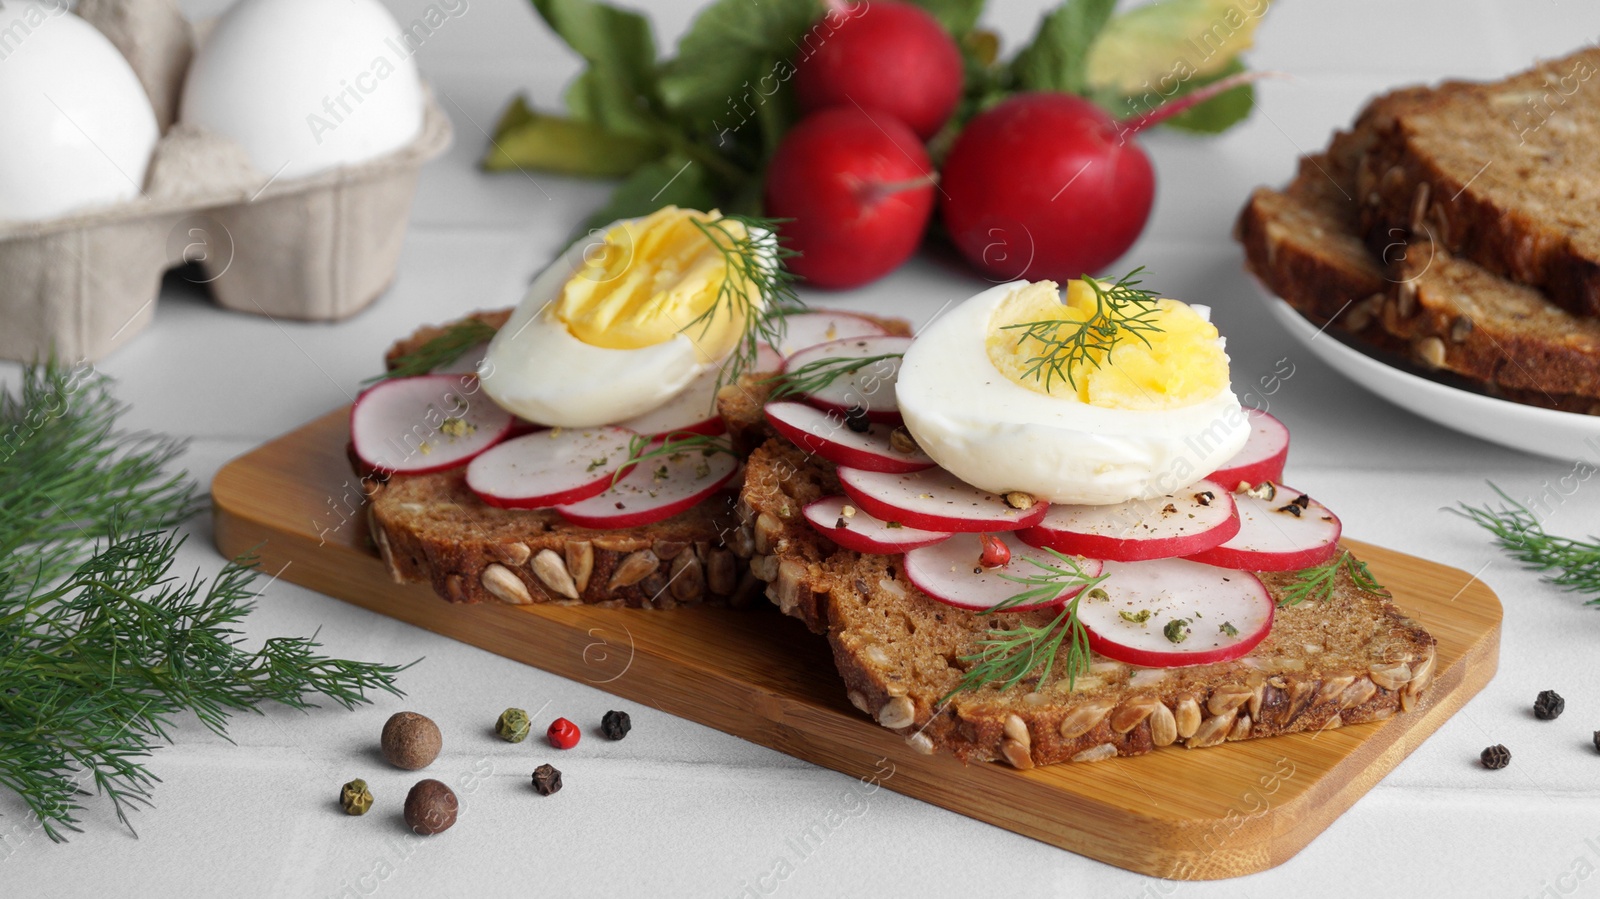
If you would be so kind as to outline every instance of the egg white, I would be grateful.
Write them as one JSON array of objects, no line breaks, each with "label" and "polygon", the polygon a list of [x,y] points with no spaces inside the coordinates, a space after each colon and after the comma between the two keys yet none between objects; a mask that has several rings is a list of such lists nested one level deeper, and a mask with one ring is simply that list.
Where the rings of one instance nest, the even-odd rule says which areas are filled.
[{"label": "egg white", "polygon": [[969,484],[995,492],[1022,491],[1055,503],[1108,504],[1156,497],[1185,488],[1221,466],[1243,447],[1251,427],[1230,385],[1194,406],[1167,410],[1108,409],[1041,394],[1010,381],[991,362],[986,347],[993,314],[1003,301],[1028,282],[1012,282],[984,291],[949,312],[916,338],[900,365],[896,397],[907,427],[930,458]]},{"label": "egg white", "polygon": [[520,305],[492,341],[478,372],[481,385],[494,402],[516,415],[545,426],[590,427],[620,422],[653,410],[683,391],[695,377],[714,365],[702,362],[690,337],[681,333],[657,345],[636,349],[614,349],[594,346],[577,339],[554,313],[563,285],[582,268],[586,244],[576,243],[533,281]]}]

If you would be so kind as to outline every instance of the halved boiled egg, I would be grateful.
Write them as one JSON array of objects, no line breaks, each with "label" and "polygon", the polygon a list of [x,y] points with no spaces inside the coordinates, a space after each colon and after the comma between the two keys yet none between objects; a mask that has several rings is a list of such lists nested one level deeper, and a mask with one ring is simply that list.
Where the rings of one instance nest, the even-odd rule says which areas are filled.
[{"label": "halved boiled egg", "polygon": [[[1070,281],[1063,296],[1054,282],[1006,283],[979,294],[941,318],[915,340],[898,370],[897,400],[907,427],[927,454],[966,483],[998,493],[1021,491],[1055,503],[1110,504],[1165,495],[1194,483],[1230,459],[1246,441],[1251,426],[1231,388],[1225,346],[1204,309],[1165,299],[1124,305],[1121,321],[1088,282]],[[1063,349],[1082,328],[1097,328],[1074,352]],[[1119,337],[1105,350],[1106,329],[1118,329]]]},{"label": "halved boiled egg", "polygon": [[[763,299],[756,287],[729,267],[727,248],[709,236],[707,226],[723,240],[751,239],[760,248],[763,235],[750,235],[739,220],[668,206],[643,218],[622,220],[605,229],[601,242],[577,243],[534,281],[520,305],[492,342],[478,373],[484,390],[500,406],[535,423],[564,427],[590,427],[619,422],[655,409],[685,389],[699,375],[722,363],[740,342],[745,326],[745,310],[760,310]],[[743,291],[748,303],[730,302],[724,286]]]}]

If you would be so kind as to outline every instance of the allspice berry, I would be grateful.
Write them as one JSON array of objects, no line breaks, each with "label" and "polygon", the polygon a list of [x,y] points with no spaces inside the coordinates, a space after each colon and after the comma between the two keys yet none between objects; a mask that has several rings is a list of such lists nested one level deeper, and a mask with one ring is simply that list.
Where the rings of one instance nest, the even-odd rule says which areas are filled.
[{"label": "allspice berry", "polygon": [[434,835],[449,829],[456,821],[460,805],[455,794],[446,784],[434,779],[424,779],[415,784],[409,791],[404,804],[404,818],[408,826],[418,835]]},{"label": "allspice berry", "polygon": [[431,719],[416,713],[407,711],[397,713],[389,718],[382,731],[381,742],[382,753],[387,761],[399,768],[407,770],[418,770],[432,763],[439,755],[442,745],[442,736],[438,727]]},{"label": "allspice berry", "polygon": [[340,794],[340,805],[348,815],[357,816],[366,814],[370,809],[373,802],[373,797],[365,781],[359,778],[350,781],[343,785]]},{"label": "allspice berry", "polygon": [[530,732],[531,722],[525,710],[516,708],[508,708],[502,713],[497,722],[496,731],[499,736],[508,742],[515,743],[522,742]]}]

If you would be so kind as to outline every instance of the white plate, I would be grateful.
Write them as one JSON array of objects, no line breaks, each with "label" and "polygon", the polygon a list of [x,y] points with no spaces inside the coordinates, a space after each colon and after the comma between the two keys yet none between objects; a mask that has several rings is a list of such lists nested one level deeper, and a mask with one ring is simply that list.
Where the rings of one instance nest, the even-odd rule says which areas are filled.
[{"label": "white plate", "polygon": [[1268,294],[1268,306],[1283,326],[1315,355],[1343,375],[1386,401],[1451,429],[1529,453],[1562,459],[1592,461],[1600,458],[1600,417],[1540,408],[1475,393],[1432,381],[1386,364],[1342,343],[1331,334],[1315,340],[1320,330],[1286,302]]}]

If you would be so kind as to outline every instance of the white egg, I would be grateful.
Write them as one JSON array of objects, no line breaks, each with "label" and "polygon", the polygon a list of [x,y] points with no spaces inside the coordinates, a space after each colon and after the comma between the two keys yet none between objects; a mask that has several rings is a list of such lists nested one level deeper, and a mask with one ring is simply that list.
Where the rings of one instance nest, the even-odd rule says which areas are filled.
[{"label": "white egg", "polygon": [[132,68],[112,43],[91,25],[68,12],[65,1],[4,0],[0,5],[0,121],[4,122],[4,137],[0,139],[0,219],[16,221],[44,220],[95,207],[138,198],[159,132],[151,104]]},{"label": "white egg", "polygon": [[223,15],[196,54],[186,79],[180,119],[234,139],[245,149],[257,169],[269,176],[295,178],[380,157],[409,144],[421,132],[425,98],[414,58],[413,42],[379,0],[240,0]]},{"label": "white egg", "polygon": [[681,333],[662,343],[638,349],[613,349],[594,346],[577,339],[553,313],[564,284],[582,267],[586,244],[575,244],[534,280],[521,303],[492,341],[479,371],[481,387],[499,406],[532,422],[559,427],[590,427],[620,422],[653,410],[686,388],[696,376],[713,366],[702,362],[690,337]]},{"label": "white egg", "polygon": [[1009,295],[1027,282],[1012,282],[985,291],[952,310],[916,338],[900,366],[896,397],[907,427],[930,457],[967,483],[994,492],[1023,491],[1056,503],[1108,504],[1163,495],[1184,488],[1214,471],[1242,448],[1251,426],[1229,386],[1202,402],[1182,408],[1156,411],[1103,408],[1036,392],[1009,380],[992,364],[985,345],[994,312]]}]

